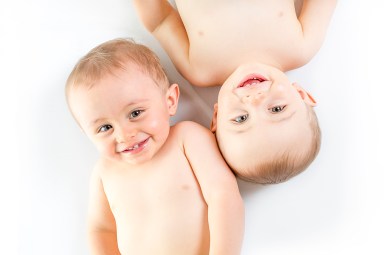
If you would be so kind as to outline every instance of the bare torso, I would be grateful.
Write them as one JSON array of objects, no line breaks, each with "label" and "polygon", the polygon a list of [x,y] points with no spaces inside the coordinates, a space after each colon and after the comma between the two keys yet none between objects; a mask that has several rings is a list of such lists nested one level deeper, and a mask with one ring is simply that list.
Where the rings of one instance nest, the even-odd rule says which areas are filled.
[{"label": "bare torso", "polygon": [[130,169],[114,166],[102,171],[101,176],[105,192],[116,221],[118,243],[121,254],[180,255],[197,255],[208,254],[209,246],[209,234],[207,212],[207,207],[198,184],[186,158],[181,145],[176,135],[171,131],[169,138],[163,148],[151,162],[136,169]]},{"label": "bare torso", "polygon": [[300,56],[303,39],[302,29],[296,15],[295,1],[267,0],[238,1],[230,0],[196,0],[192,1],[182,0],[176,0],[177,7],[189,37],[190,46],[189,57],[193,67],[204,73],[213,80],[218,80],[222,82],[241,64],[255,60],[262,63],[274,66],[284,71],[290,70],[305,64]]}]

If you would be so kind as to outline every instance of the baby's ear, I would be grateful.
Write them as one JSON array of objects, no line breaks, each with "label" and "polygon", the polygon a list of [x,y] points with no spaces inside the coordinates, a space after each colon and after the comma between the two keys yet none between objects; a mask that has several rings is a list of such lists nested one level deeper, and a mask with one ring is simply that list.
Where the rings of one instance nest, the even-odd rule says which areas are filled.
[{"label": "baby's ear", "polygon": [[301,87],[296,83],[291,84],[295,87],[298,92],[305,103],[313,107],[317,105],[317,103],[313,96],[309,93],[307,92]]},{"label": "baby's ear", "polygon": [[170,115],[171,116],[175,115],[177,110],[179,95],[180,95],[179,88],[177,84],[172,84],[168,89],[167,91],[166,98],[168,106],[168,110]]},{"label": "baby's ear", "polygon": [[214,105],[214,109],[213,116],[211,122],[211,127],[210,125],[211,132],[215,133],[217,128],[217,113],[218,105],[216,102]]}]

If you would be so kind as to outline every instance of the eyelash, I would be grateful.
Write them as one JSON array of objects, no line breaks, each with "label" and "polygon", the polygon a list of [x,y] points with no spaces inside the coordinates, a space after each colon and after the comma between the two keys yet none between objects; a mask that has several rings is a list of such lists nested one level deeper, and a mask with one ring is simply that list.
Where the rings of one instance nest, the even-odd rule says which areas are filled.
[{"label": "eyelash", "polygon": [[[275,106],[268,109],[268,111],[272,113],[272,114],[276,114],[281,112],[285,110],[286,106],[286,105],[281,106],[279,105],[277,106]],[[237,124],[240,124],[246,121],[247,120],[249,115],[247,114],[243,114],[245,115],[242,115],[235,117],[232,121]],[[277,109],[275,108],[281,109],[279,111],[275,111],[272,109]]]},{"label": "eyelash", "polygon": [[[139,117],[144,111],[145,110],[137,109],[139,110],[135,110],[131,112],[130,111],[129,118],[130,119],[134,119]],[[97,133],[103,133],[109,131],[112,127],[113,129],[112,125],[108,124],[105,124],[98,128]],[[136,112],[136,116],[132,116],[135,114]],[[106,128],[108,129],[104,130],[102,129]]]},{"label": "eyelash", "polygon": [[233,122],[237,124],[240,124],[244,122],[248,119],[248,114],[246,114],[238,116],[233,119]]},{"label": "eyelash", "polygon": [[[145,110],[139,109],[135,109],[137,110],[133,110],[129,115],[129,119],[134,119],[140,116],[144,111]],[[135,116],[131,116],[135,113],[137,113],[137,115]]]},{"label": "eyelash", "polygon": [[[112,125],[108,124],[104,124],[106,125],[102,125],[97,131],[97,133],[103,133],[109,131],[112,127],[113,129]],[[102,129],[104,128],[108,128],[108,129],[103,131]]]},{"label": "eyelash", "polygon": [[[275,106],[268,109],[269,112],[273,114],[276,114],[281,112],[285,110],[286,106],[287,105],[280,106],[282,105],[277,105],[279,106]],[[273,111],[274,108],[281,108],[280,110],[276,112],[277,111]]]}]

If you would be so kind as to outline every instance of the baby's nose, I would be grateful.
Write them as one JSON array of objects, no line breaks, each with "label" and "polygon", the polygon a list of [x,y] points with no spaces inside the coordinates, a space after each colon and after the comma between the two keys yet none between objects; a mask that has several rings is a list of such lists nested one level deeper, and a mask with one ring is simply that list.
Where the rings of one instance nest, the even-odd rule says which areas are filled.
[{"label": "baby's nose", "polygon": [[261,102],[261,100],[265,97],[265,93],[263,91],[259,91],[259,92],[252,93],[244,95],[242,98],[242,102],[248,104],[257,104]]},{"label": "baby's nose", "polygon": [[122,143],[128,141],[133,137],[135,137],[137,133],[137,129],[133,127],[125,127],[123,128],[118,128],[118,130],[116,130],[116,140],[118,143]]}]

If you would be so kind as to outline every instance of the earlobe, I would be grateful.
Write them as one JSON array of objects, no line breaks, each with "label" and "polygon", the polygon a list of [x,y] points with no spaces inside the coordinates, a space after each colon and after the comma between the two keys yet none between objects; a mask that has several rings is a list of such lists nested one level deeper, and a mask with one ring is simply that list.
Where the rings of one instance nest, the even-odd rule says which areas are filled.
[{"label": "earlobe", "polygon": [[217,128],[217,114],[218,104],[216,103],[215,102],[213,116],[211,121],[211,125],[210,126],[211,132],[215,133]]},{"label": "earlobe", "polygon": [[317,105],[317,103],[313,96],[309,93],[307,92],[301,87],[296,83],[291,84],[295,87],[298,92],[305,103],[313,107]]},{"label": "earlobe", "polygon": [[167,99],[168,109],[170,116],[172,116],[176,114],[178,104],[179,94],[180,94],[178,85],[176,84],[172,84],[168,89],[166,97]]}]

